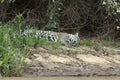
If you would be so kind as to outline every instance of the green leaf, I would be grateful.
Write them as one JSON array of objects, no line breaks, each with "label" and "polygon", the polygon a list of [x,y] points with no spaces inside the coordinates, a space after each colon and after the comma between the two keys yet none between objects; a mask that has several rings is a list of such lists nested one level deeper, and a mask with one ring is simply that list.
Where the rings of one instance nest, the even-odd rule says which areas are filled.
[{"label": "green leaf", "polygon": [[7,64],[8,60],[10,59],[12,55],[16,53],[16,50],[12,50],[14,51],[10,52],[10,55],[6,56],[3,60],[4,61],[0,62],[0,66],[4,65],[2,64]]}]

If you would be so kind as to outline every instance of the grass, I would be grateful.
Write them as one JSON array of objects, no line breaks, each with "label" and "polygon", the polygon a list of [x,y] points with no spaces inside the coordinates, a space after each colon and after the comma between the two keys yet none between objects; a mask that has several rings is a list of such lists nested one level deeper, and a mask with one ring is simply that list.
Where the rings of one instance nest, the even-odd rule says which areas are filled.
[{"label": "grass", "polygon": [[120,46],[120,42],[113,40],[91,40],[85,39],[80,42],[80,46],[86,46],[90,47],[95,46],[104,46],[108,47],[119,48]]},{"label": "grass", "polygon": [[89,40],[85,39],[81,41],[80,44],[80,45],[89,46],[93,46],[95,44],[91,41],[93,40]]},{"label": "grass", "polygon": [[24,62],[23,63],[25,56],[26,56],[24,52],[30,48],[33,47],[37,46],[36,45],[44,47],[43,46],[51,45],[53,46],[57,46],[61,45],[59,43],[55,43],[50,41],[46,41],[42,39],[35,38],[30,36],[24,36],[26,37],[21,36],[19,31],[21,30],[16,31],[15,28],[16,30],[16,26],[12,24],[2,24],[1,22],[0,27],[0,75],[5,76],[18,76],[22,75],[23,70],[22,69],[23,64]]},{"label": "grass", "polygon": [[[20,65],[21,67],[22,63],[21,65],[21,59],[22,57],[20,53],[19,54],[20,49],[17,47],[15,47],[20,45],[20,41],[18,37],[19,36],[16,36],[15,32],[12,25],[6,24],[0,24],[0,75],[4,76],[8,76],[17,75],[15,76],[21,75]],[[17,63],[17,67],[16,65]]]}]

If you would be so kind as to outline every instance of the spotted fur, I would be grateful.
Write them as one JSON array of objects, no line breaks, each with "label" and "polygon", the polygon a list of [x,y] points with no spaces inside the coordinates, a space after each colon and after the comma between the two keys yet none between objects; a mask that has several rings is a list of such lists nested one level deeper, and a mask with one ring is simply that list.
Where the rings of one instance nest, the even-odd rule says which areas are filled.
[{"label": "spotted fur", "polygon": [[32,29],[31,30],[27,30],[22,33],[22,35],[27,36],[29,36],[37,38],[41,38],[46,40],[55,42],[59,42],[63,45],[69,45],[67,44],[74,46],[78,44],[79,40],[78,33],[74,34],[75,35],[71,34],[59,32],[47,31],[38,30]]}]

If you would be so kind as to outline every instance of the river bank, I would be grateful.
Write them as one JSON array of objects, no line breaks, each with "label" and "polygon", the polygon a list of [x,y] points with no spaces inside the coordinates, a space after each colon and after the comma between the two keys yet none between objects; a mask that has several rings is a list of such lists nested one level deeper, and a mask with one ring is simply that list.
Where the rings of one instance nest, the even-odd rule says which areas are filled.
[{"label": "river bank", "polygon": [[28,77],[32,77],[49,76],[85,76],[89,77],[94,76],[120,76],[120,49],[118,48],[102,47],[91,47],[83,46],[70,48],[62,46],[62,47],[47,46],[47,47],[42,48],[44,47],[31,48],[27,54],[28,54],[28,56],[25,60],[26,64],[27,62],[27,68],[26,66],[25,71],[23,75],[23,76]]}]

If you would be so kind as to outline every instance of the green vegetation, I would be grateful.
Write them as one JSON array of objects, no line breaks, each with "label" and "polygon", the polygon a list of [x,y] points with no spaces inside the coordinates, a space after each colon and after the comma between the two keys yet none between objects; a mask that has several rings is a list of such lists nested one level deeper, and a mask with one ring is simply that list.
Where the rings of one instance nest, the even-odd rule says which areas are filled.
[{"label": "green vegetation", "polygon": [[95,39],[97,40],[93,39],[95,40],[90,39],[92,40],[84,39],[80,41],[80,45],[78,46],[90,46],[88,47],[97,46],[104,46],[108,47],[119,48],[120,46],[120,42],[113,40],[109,39],[111,40],[101,40]]},{"label": "green vegetation", "polygon": [[86,40],[82,40],[80,43],[80,45],[89,46],[93,46],[95,44],[90,40],[84,39]]},{"label": "green vegetation", "polygon": [[56,0],[54,1],[50,4],[49,3],[49,7],[47,11],[48,22],[46,26],[44,27],[47,29],[51,30],[56,29],[59,25],[58,21],[59,21],[60,14],[58,8],[57,10],[58,6],[61,6],[62,2],[61,0]]},{"label": "green vegetation", "polygon": [[13,28],[14,27],[8,24],[0,24],[0,71],[1,75],[8,76],[17,75],[15,76],[20,75],[21,75],[21,70],[20,70],[22,55],[20,54],[20,50],[17,46],[21,45],[19,44],[20,42],[18,38],[18,35],[17,37]]},{"label": "green vegetation", "polygon": [[118,48],[120,47],[120,42],[112,40],[102,40],[100,43],[105,46],[109,47]]},{"label": "green vegetation", "polygon": [[60,46],[60,44],[59,43],[55,43],[50,41],[46,41],[42,39],[38,38],[40,39],[33,38],[35,37],[28,36],[24,37],[20,35],[20,32],[21,30],[16,31],[16,26],[12,24],[2,24],[1,22],[0,27],[0,75],[5,76],[18,76],[22,75],[22,70],[21,68],[23,67],[23,63],[25,62],[23,62],[26,55],[24,54],[30,47],[41,46],[43,47],[49,45],[56,46]]},{"label": "green vegetation", "polygon": [[[1,4],[0,5],[0,21],[4,22],[8,22],[12,20],[16,17],[16,14],[22,14],[23,18],[22,18],[23,20],[22,25],[29,25],[35,26],[40,29],[44,29],[57,31],[73,33],[79,32],[82,33],[83,36],[87,35],[87,37],[92,36],[92,37],[96,37],[96,36],[104,39],[110,37],[114,39],[118,39],[120,35],[120,23],[119,25],[120,17],[120,1],[118,0],[102,0],[98,1],[94,0],[75,0],[77,1],[71,0],[0,0]],[[25,28],[24,26],[22,27]],[[18,25],[17,27],[19,27]]]}]

